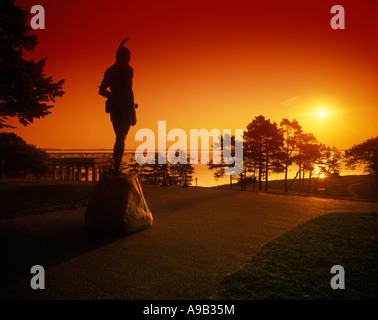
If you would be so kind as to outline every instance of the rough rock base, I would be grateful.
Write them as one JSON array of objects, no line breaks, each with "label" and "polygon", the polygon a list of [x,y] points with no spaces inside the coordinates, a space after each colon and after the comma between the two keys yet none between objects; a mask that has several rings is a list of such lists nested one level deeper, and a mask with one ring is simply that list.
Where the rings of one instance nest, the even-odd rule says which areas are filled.
[{"label": "rough rock base", "polygon": [[85,215],[85,224],[89,229],[100,230],[109,230],[120,231],[124,233],[132,233],[150,227],[153,221],[152,215],[145,200],[140,182],[136,175],[123,175],[113,176],[109,175],[102,178],[97,182],[92,197],[89,202]]}]

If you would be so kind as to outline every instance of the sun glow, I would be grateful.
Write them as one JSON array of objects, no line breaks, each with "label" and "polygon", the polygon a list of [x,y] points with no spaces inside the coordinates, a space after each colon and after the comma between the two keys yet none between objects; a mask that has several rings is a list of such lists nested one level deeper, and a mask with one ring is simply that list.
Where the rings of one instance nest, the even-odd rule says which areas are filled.
[{"label": "sun glow", "polygon": [[318,111],[317,114],[319,117],[325,117],[327,115],[327,111],[323,109],[322,109]]},{"label": "sun glow", "polygon": [[314,169],[314,174],[317,175],[318,178],[322,179],[326,178],[327,174],[326,176],[325,168],[322,166],[316,165]]}]

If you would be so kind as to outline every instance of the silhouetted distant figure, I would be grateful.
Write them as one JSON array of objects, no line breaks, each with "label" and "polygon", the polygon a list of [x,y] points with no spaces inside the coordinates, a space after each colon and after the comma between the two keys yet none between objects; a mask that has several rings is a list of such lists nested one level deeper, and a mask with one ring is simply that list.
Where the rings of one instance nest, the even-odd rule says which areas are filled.
[{"label": "silhouetted distant figure", "polygon": [[[106,112],[110,114],[111,119],[116,136],[116,139],[113,151],[115,165],[113,174],[118,175],[122,173],[120,168],[125,146],[125,140],[131,125],[135,125],[136,121],[136,118],[134,102],[134,95],[132,89],[132,82],[134,70],[129,64],[130,58],[130,50],[122,45],[130,38],[126,38],[121,43],[116,54],[116,63],[109,67],[106,71],[99,90],[99,94],[107,98],[106,105]],[[110,91],[106,90],[109,86]]]}]

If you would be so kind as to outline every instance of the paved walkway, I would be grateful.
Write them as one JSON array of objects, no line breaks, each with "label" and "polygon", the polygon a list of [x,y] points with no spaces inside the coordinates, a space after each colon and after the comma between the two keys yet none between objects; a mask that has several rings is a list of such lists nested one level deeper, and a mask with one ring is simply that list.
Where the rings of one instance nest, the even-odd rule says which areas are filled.
[{"label": "paved walkway", "polygon": [[[83,225],[85,208],[76,210],[53,212],[41,215],[27,216],[0,222],[0,247],[2,254],[0,269],[0,298],[35,299],[208,299],[217,289],[224,276],[242,265],[266,243],[299,224],[324,214],[335,212],[378,212],[378,203],[268,194],[200,188],[189,188],[144,186],[146,198],[154,217],[154,225],[150,228],[126,237],[112,236],[95,236],[87,233]],[[38,263],[46,269],[46,289],[34,291],[30,287],[30,268]]]}]

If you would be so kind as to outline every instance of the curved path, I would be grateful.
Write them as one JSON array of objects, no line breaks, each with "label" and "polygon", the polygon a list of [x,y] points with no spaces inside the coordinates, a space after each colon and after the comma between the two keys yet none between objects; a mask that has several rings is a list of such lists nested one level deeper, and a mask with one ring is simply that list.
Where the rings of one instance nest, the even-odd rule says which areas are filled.
[{"label": "curved path", "polygon": [[363,197],[359,194],[357,193],[353,190],[355,186],[364,184],[366,182],[354,182],[356,183],[349,184],[346,189],[347,191],[353,198],[358,199],[363,199]]},{"label": "curved path", "polygon": [[[0,246],[2,254],[0,269],[1,275],[0,298],[13,299],[208,299],[217,289],[224,276],[242,265],[266,243],[299,224],[331,212],[370,212],[378,210],[377,203],[268,194],[200,188],[190,188],[143,186],[146,198],[154,217],[154,225],[150,228],[126,237],[87,234],[83,224],[85,208],[69,211],[61,211],[38,215],[19,217],[12,220],[0,221]],[[37,264],[44,266],[46,271],[46,289],[33,291],[30,287],[30,267]]]}]

